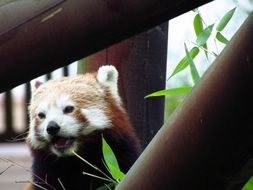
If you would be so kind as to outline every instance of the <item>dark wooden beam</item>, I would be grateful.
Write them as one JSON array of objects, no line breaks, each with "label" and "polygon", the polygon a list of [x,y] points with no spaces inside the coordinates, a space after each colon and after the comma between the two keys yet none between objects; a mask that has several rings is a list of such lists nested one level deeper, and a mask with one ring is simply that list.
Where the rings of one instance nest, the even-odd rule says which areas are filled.
[{"label": "dark wooden beam", "polygon": [[1,4],[0,9],[0,20],[1,25],[0,30],[0,92],[4,91],[29,80],[75,61],[119,41],[157,25],[184,12],[193,9],[211,0],[184,0],[180,1],[168,0],[144,0],[138,1],[126,0],[122,1],[118,0],[104,0],[98,1],[90,0],[86,1],[82,0],[73,0],[69,1],[59,0],[33,1],[35,0],[17,1],[13,0],[6,4]]},{"label": "dark wooden beam", "polygon": [[251,14],[232,40],[192,91],[182,104],[175,112],[170,120],[156,135],[140,157],[130,170],[123,181],[115,190],[134,190],[132,189],[145,190],[191,189],[198,190],[235,190],[240,189],[253,174],[253,140],[252,136],[253,132],[252,122],[253,92],[253,28],[253,14]]}]

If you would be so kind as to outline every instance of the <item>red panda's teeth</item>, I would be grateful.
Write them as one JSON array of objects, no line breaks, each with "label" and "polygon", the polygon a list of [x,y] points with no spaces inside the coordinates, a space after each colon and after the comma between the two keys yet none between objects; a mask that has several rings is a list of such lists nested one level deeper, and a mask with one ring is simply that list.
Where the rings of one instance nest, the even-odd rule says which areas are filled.
[{"label": "red panda's teeth", "polygon": [[55,148],[59,149],[68,148],[73,144],[74,140],[75,139],[69,138],[59,138],[54,144]]}]

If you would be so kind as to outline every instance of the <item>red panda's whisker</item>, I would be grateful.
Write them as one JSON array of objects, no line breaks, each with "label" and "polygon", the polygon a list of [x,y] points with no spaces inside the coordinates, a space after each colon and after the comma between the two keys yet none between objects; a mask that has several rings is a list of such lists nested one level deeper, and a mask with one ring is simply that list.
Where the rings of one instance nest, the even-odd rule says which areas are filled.
[{"label": "red panda's whisker", "polygon": [[27,138],[23,136],[29,133],[27,130],[26,132],[24,132],[11,139],[6,139],[7,142],[15,142],[22,141],[26,139]]}]

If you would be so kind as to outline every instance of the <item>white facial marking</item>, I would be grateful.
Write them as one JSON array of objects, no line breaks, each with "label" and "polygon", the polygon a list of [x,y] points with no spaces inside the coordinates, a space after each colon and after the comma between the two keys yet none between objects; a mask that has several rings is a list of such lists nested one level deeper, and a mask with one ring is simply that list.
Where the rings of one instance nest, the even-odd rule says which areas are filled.
[{"label": "white facial marking", "polygon": [[[71,106],[75,107],[74,103],[70,100],[70,96],[66,95],[58,95],[52,94],[49,98],[47,97],[45,101],[44,99],[35,111],[36,116],[41,112],[45,114],[45,118],[40,120],[40,124],[37,129],[39,136],[43,138],[46,142],[39,141],[36,136],[35,128],[35,118],[31,118],[30,129],[29,128],[28,140],[31,144],[34,149],[40,149],[46,146],[52,140],[52,136],[48,134],[47,130],[48,122],[52,121],[56,122],[60,126],[60,130],[57,136],[69,138],[68,137],[74,138],[77,137],[81,127],[83,129],[83,124],[78,121],[73,115],[64,113],[64,108],[67,106]],[[77,149],[77,144],[75,141],[70,147],[63,151],[60,151],[52,145],[50,148],[51,152],[58,156],[73,155],[72,151]]]},{"label": "white facial marking", "polygon": [[46,146],[46,143],[44,142],[38,141],[36,138],[35,130],[34,127],[31,126],[35,126],[34,123],[34,119],[33,119],[30,124],[30,126],[28,136],[27,138],[30,143],[33,147],[33,148],[38,149],[40,149]]},{"label": "white facial marking", "polygon": [[89,107],[91,108],[82,109],[82,112],[85,116],[89,123],[89,126],[85,127],[83,131],[84,131],[85,134],[88,134],[93,131],[99,129],[103,129],[108,127],[111,123],[110,119],[105,115],[104,111],[98,108],[94,107]]},{"label": "white facial marking", "polygon": [[52,121],[56,122],[60,127],[59,136],[68,137],[76,137],[81,125],[77,120],[76,118],[70,115],[62,113],[65,107],[70,105],[73,106],[75,105],[68,99],[70,99],[68,95],[62,95],[51,104],[47,111],[45,120],[44,120],[42,124],[43,132],[44,137],[48,140],[50,140],[51,136],[48,134],[46,129],[49,122]]}]

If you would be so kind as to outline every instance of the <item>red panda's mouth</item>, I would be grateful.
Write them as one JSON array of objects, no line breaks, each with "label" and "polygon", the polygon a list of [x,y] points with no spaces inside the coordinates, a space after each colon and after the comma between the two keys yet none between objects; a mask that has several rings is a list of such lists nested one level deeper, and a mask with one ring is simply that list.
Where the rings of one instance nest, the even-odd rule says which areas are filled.
[{"label": "red panda's mouth", "polygon": [[64,150],[70,148],[73,144],[75,140],[75,138],[73,137],[63,137],[57,136],[52,139],[52,143],[54,147],[55,148],[59,150]]}]

